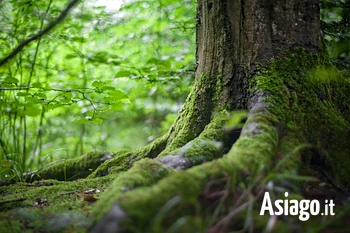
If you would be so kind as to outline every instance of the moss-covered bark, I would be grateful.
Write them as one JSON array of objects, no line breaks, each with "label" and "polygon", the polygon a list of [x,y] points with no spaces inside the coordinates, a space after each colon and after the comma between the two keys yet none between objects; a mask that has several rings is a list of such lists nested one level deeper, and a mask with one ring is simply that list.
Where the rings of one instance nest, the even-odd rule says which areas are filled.
[{"label": "moss-covered bark", "polygon": [[[246,220],[248,205],[232,218],[233,225],[221,223],[225,217],[230,216],[230,210],[222,206],[229,205],[235,206],[229,200],[239,200],[239,194],[247,202],[247,192],[254,197],[256,216],[261,198],[261,192],[267,188],[270,181],[300,188],[300,183],[291,183],[284,179],[275,179],[279,176],[292,177],[314,165],[320,167],[336,181],[348,185],[350,172],[348,161],[350,147],[348,143],[350,129],[345,107],[349,105],[339,103],[339,96],[347,103],[342,91],[350,89],[350,81],[339,72],[336,79],[325,79],[315,85],[315,77],[318,69],[334,69],[316,55],[306,53],[302,50],[297,50],[265,64],[252,78],[252,92],[248,117],[237,141],[231,141],[224,127],[230,116],[223,111],[213,115],[211,120],[198,136],[184,145],[168,151],[172,155],[178,155],[188,159],[192,167],[184,171],[173,171],[166,168],[167,163],[160,159],[170,155],[161,152],[165,147],[167,135],[145,148],[134,151],[123,151],[115,153],[90,153],[74,160],[55,164],[39,172],[41,177],[54,177],[68,182],[46,181],[28,186],[22,183],[0,188],[2,200],[15,200],[15,202],[1,204],[3,219],[0,223],[9,232],[18,232],[30,229],[45,232],[48,227],[49,218],[43,218],[43,223],[39,224],[36,219],[43,214],[54,213],[56,219],[63,221],[65,211],[71,209],[74,216],[80,216],[81,222],[68,221],[68,228],[60,227],[58,232],[68,229],[85,232],[88,226],[90,232],[165,232],[170,229],[178,229],[174,232],[199,232],[211,228],[225,233],[225,229],[237,229],[243,226],[238,223]],[[83,191],[96,187],[104,193],[94,194],[98,199],[87,205]],[[262,231],[267,224],[268,218],[255,216],[255,229]],[[274,232],[289,232],[281,231],[289,221],[281,221],[274,227]],[[90,174],[88,178],[71,181],[78,170],[82,178]],[[298,229],[308,229],[309,224],[300,224]],[[87,215],[90,205],[94,205],[91,214]],[[93,173],[90,171],[101,163]],[[102,161],[107,156],[112,158]],[[48,200],[48,207],[43,200]],[[143,159],[146,157],[159,159]],[[44,209],[40,214],[39,208]]]},{"label": "moss-covered bark", "polygon": [[[302,157],[310,155],[308,148],[318,151],[332,151],[332,156],[326,156],[321,152],[312,154],[314,160],[327,161],[323,169],[333,168],[334,179],[349,186],[349,180],[343,177],[349,177],[350,170],[347,164],[350,146],[345,143],[349,138],[349,124],[340,113],[341,111],[332,104],[333,95],[320,100],[317,94],[319,87],[315,87],[310,79],[315,69],[329,65],[319,59],[317,55],[308,55],[302,49],[291,54],[286,54],[284,58],[269,62],[253,79],[254,90],[248,119],[242,131],[241,137],[234,144],[230,151],[222,158],[195,167],[182,172],[176,172],[151,187],[133,190],[120,196],[113,188],[106,192],[105,198],[123,210],[129,218],[120,224],[124,232],[140,232],[146,228],[145,232],[163,232],[183,216],[187,216],[188,221],[180,228],[179,232],[192,232],[199,231],[205,226],[208,208],[200,204],[206,188],[210,181],[226,177],[235,177],[235,182],[230,185],[238,185],[248,175],[253,176],[265,176],[277,172],[287,175],[296,174],[303,167],[312,166],[312,163],[308,163],[301,167]],[[103,200],[95,206],[95,210],[99,217],[105,211],[104,218],[100,219],[99,227],[95,228],[93,232],[99,232],[105,229],[101,223],[109,218],[111,205],[105,206]],[[315,144],[315,142],[325,139],[319,133],[321,124],[326,133],[343,136],[335,143]],[[329,85],[350,87],[348,81],[343,78],[339,80],[343,84],[326,82],[320,85],[327,89]],[[180,198],[166,216],[163,212],[164,208],[176,198]],[[195,138],[193,147],[193,151],[205,154],[201,149],[209,151],[212,156],[216,154],[205,147],[197,148]],[[162,212],[162,224],[157,223],[157,216]],[[299,92],[298,99],[293,94]],[[264,185],[263,181],[255,186]],[[266,219],[260,223],[267,224]],[[314,114],[307,115],[307,111]],[[334,152],[341,149],[341,153]],[[313,122],[313,127],[309,125]]]}]

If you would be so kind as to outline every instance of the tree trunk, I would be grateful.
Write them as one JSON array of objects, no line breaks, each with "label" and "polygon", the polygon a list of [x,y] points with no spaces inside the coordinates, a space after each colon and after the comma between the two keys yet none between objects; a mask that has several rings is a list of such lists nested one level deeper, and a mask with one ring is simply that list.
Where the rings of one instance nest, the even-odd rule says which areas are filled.
[{"label": "tree trunk", "polygon": [[[307,166],[317,166],[327,177],[327,182],[335,181],[349,186],[350,147],[347,142],[350,137],[350,119],[346,114],[350,107],[346,90],[350,86],[348,81],[330,65],[324,55],[320,39],[320,29],[319,8],[317,0],[212,0],[198,0],[197,17],[197,67],[194,87],[178,117],[167,134],[140,150],[119,152],[109,155],[114,158],[101,162],[100,158],[104,158],[107,154],[91,154],[73,161],[65,161],[64,170],[71,171],[66,179],[74,178],[73,174],[87,170],[86,166],[78,165],[91,157],[96,163],[103,163],[87,177],[96,180],[101,176],[109,177],[114,179],[92,210],[95,221],[89,232],[227,232],[244,228],[248,232],[263,232],[269,220],[268,228],[278,232],[289,232],[290,221],[283,219],[271,225],[269,217],[256,215],[263,192],[269,190],[280,195],[275,186],[284,187],[291,192],[297,187],[303,187],[299,182],[291,182],[287,178],[300,178],[296,174],[305,172]],[[59,177],[62,172],[62,165],[56,164],[39,172],[37,178]],[[242,130],[238,123],[241,119],[242,109],[250,111]],[[307,228],[307,224],[292,224],[298,233]],[[227,120],[233,122],[225,128]],[[300,167],[302,160],[306,166]]]},{"label": "tree trunk", "polygon": [[[311,161],[323,166],[322,170],[339,169],[335,179],[348,184],[348,180],[341,177],[349,174],[348,163],[344,167],[343,161],[348,159],[348,154],[341,153],[339,147],[350,152],[345,140],[337,140],[337,135],[349,139],[349,122],[339,115],[339,109],[331,101],[338,93],[340,84],[331,79],[312,81],[310,76],[316,76],[318,66],[330,66],[323,58],[320,36],[320,21],[318,1],[290,0],[286,1],[250,0],[219,1],[207,0],[199,0],[197,11],[197,59],[196,82],[178,118],[165,138],[166,144],[164,150],[156,157],[167,167],[182,169],[199,165],[186,171],[167,175],[150,188],[134,190],[120,195],[121,180],[116,180],[101,202],[97,204],[95,213],[99,221],[91,233],[106,230],[119,228],[119,220],[127,219],[121,227],[127,232],[132,232],[130,226],[152,232],[164,232],[170,227],[174,228],[186,215],[190,220],[181,226],[179,232],[196,232],[204,230],[206,211],[215,210],[214,206],[202,204],[225,199],[225,186],[234,180],[233,186],[246,181],[246,176],[256,176],[270,172],[274,169],[282,172],[285,168],[291,175],[299,170],[301,154],[308,155]],[[232,146],[237,138],[237,128],[230,132],[222,130],[226,120],[225,113],[241,109],[249,109],[249,115],[238,141]],[[242,216],[223,221],[229,214],[220,220],[215,219],[208,224],[210,232],[222,232],[229,227],[229,220],[236,224],[229,230],[238,229],[243,226],[236,219],[242,219]],[[157,176],[162,170],[150,160],[143,160],[139,164],[148,163],[156,168],[149,171]],[[252,182],[249,187],[256,186],[261,187],[260,191],[250,192],[257,200],[266,186]],[[328,162],[320,155],[326,148],[332,155]],[[322,133],[340,144],[334,145],[322,139]],[[233,193],[230,197],[235,198],[246,191],[238,189],[237,193]],[[335,125],[342,125],[336,133],[329,130]],[[131,181],[138,186],[143,186],[143,179]],[[106,204],[110,210],[102,214],[101,207]],[[264,223],[255,227],[262,232]],[[214,141],[221,141],[225,144],[219,147]],[[337,117],[333,118],[328,115],[331,111]],[[223,158],[208,162],[223,155],[227,154]],[[311,142],[313,146],[300,146]],[[322,126],[324,130],[319,130],[317,126]],[[331,94],[325,90],[333,89]],[[258,173],[263,167],[264,173]],[[296,154],[292,159],[290,154]]]}]

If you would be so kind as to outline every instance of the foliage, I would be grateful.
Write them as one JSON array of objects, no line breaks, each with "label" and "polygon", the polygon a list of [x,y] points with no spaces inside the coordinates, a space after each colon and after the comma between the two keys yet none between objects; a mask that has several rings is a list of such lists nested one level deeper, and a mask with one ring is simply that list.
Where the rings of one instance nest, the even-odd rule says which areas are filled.
[{"label": "foliage", "polygon": [[[0,158],[1,162],[0,179],[22,179],[23,174],[32,170],[42,168],[45,164],[76,156],[92,150],[116,150],[121,147],[132,148],[139,147],[163,133],[165,129],[161,130],[160,125],[163,120],[168,121],[176,114],[188,93],[193,81],[194,57],[194,11],[195,3],[188,1],[180,3],[174,0],[157,0],[151,3],[139,1],[128,1],[118,10],[112,10],[91,1],[83,1],[72,11],[67,19],[51,32],[28,46],[17,55],[15,59],[0,67],[0,116],[1,120],[0,135]],[[0,24],[3,29],[0,33],[1,59],[5,56],[20,42],[41,29],[56,18],[66,4],[60,1],[8,1],[2,1],[0,8]]]},{"label": "foliage", "polygon": [[327,46],[327,50],[330,57],[337,66],[341,69],[350,69],[350,2],[345,0],[320,0],[321,10],[321,19],[322,27],[324,35],[324,40]]}]

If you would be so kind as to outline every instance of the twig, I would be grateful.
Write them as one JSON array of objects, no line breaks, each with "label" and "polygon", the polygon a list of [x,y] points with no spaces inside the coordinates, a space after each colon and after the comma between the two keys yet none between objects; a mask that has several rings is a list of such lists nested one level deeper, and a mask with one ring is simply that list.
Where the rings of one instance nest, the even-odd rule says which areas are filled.
[{"label": "twig", "polygon": [[7,62],[20,52],[23,48],[31,42],[41,37],[50,31],[61,22],[66,18],[69,12],[79,1],[80,0],[71,0],[68,4],[66,8],[61,12],[57,19],[51,22],[42,30],[35,34],[31,37],[22,41],[18,46],[14,49],[4,58],[0,60],[0,66],[1,66]]},{"label": "twig", "polygon": [[15,202],[20,202],[26,200],[26,198],[18,198],[20,199],[16,199],[8,200],[0,201],[0,205],[3,204]]}]

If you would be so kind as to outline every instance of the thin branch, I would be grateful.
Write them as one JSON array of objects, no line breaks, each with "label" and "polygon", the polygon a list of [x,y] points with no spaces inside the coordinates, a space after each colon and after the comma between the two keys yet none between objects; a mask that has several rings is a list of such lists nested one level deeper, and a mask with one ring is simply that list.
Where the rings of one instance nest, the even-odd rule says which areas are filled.
[{"label": "thin branch", "polygon": [[0,60],[0,66],[1,66],[7,62],[15,56],[27,45],[31,42],[41,37],[50,31],[56,26],[64,20],[67,16],[69,12],[79,1],[80,0],[71,0],[68,4],[66,8],[61,12],[57,19],[51,22],[42,30],[35,34],[31,37],[22,41],[17,47],[13,50],[4,58]]},{"label": "thin branch", "polygon": [[16,199],[8,200],[0,201],[0,205],[3,204],[15,202],[19,202],[24,201],[27,199],[25,198],[20,198]]},{"label": "thin branch", "polygon": [[17,87],[13,88],[0,88],[0,91],[8,91],[23,90],[27,90],[31,88],[29,87]]},{"label": "thin branch", "polygon": [[60,89],[52,88],[34,87],[11,87],[9,88],[0,88],[0,91],[16,91],[32,89],[38,89],[48,91],[65,92],[77,92],[81,90],[89,90],[93,91],[96,89],[92,88],[85,88],[67,89]]}]

